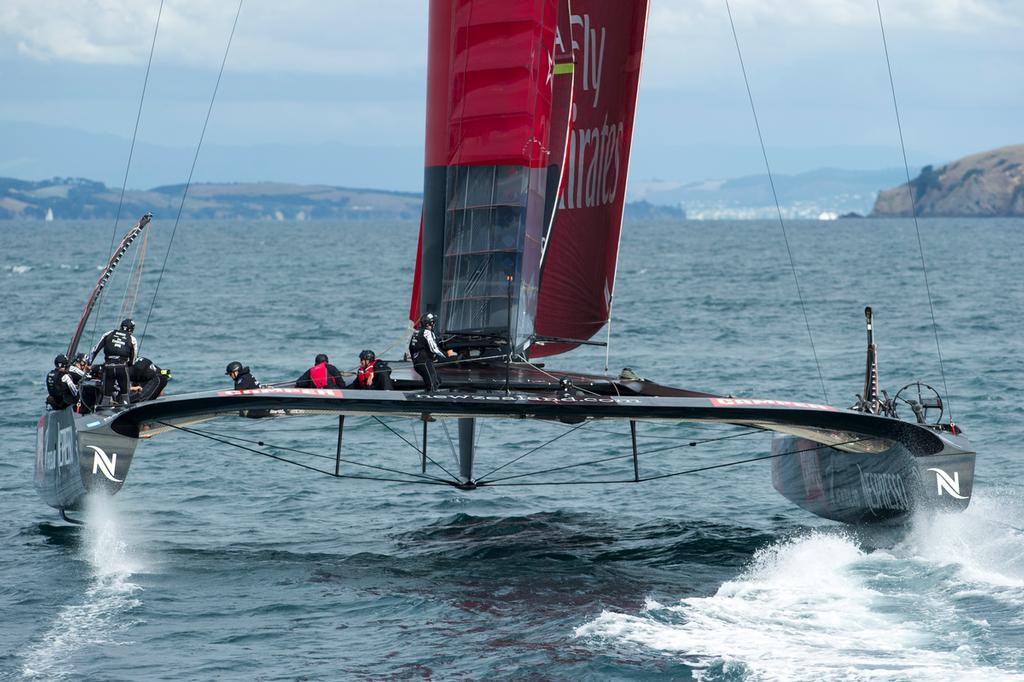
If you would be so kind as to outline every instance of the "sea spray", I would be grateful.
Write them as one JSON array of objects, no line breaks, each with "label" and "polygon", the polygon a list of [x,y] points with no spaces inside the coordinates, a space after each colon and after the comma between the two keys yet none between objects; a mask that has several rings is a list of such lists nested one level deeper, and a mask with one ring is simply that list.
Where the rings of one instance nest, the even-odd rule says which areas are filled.
[{"label": "sea spray", "polygon": [[[958,679],[1000,679],[1013,675],[978,664],[969,651],[928,647],[936,635],[916,620],[916,614],[906,614],[891,605],[899,595],[889,572],[900,573],[895,557],[884,551],[866,554],[846,532],[817,532],[774,543],[756,553],[747,569],[733,580],[724,582],[712,597],[685,597],[676,605],[663,605],[650,599],[638,616],[607,611],[575,630],[576,637],[591,637],[625,646],[642,646],[677,656],[711,680],[741,669],[760,679],[849,679],[853,670],[857,679],[939,679],[956,673]],[[917,595],[903,595],[913,602]]]},{"label": "sea spray", "polygon": [[[116,502],[107,496],[93,495],[88,498],[81,544],[78,551],[87,568],[80,598],[59,608],[50,626],[36,643],[23,656],[22,675],[27,678],[60,679],[75,675],[74,658],[77,653],[86,648],[98,651],[112,644],[124,644],[118,636],[135,623],[129,614],[142,603],[136,596],[141,588],[129,579],[142,570],[141,560],[131,552],[131,545],[118,513]],[[79,580],[79,576],[69,574],[69,580]]]},{"label": "sea spray", "polygon": [[1018,490],[1007,488],[994,488],[981,491],[973,498],[971,506],[961,514],[921,514],[914,519],[910,532],[905,539],[894,551],[907,558],[915,558],[939,565],[952,566],[964,586],[973,585],[989,587],[993,595],[1002,594],[1024,606],[1024,502]]}]

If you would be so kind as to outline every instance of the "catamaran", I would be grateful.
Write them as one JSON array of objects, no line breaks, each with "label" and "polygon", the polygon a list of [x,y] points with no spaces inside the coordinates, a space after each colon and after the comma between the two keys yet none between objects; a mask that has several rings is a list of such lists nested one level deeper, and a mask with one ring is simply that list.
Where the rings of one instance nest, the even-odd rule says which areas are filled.
[{"label": "catamaran", "polygon": [[[409,316],[413,322],[429,311],[440,319],[439,332],[456,357],[437,366],[442,388],[426,391],[409,361],[392,362],[394,390],[313,389],[281,385],[245,390],[218,390],[161,397],[151,401],[81,413],[74,406],[39,417],[35,485],[44,502],[62,512],[79,510],[92,492],[116,493],[123,485],[140,442],[169,433],[194,434],[263,454],[258,449],[205,434],[196,425],[214,418],[338,416],[334,470],[321,472],[343,478],[342,445],[346,417],[405,417],[422,421],[421,460],[413,470],[385,469],[394,479],[471,490],[496,485],[496,479],[475,471],[475,434],[478,420],[530,419],[580,426],[596,422],[629,424],[631,474],[599,484],[637,484],[695,470],[643,477],[637,427],[648,422],[721,424],[773,433],[769,455],[773,487],[790,501],[819,516],[852,524],[901,522],[920,509],[963,510],[970,501],[976,453],[958,426],[942,419],[943,399],[927,385],[915,381],[891,397],[879,388],[871,308],[866,309],[868,356],[864,386],[856,405],[848,409],[798,400],[739,397],[661,385],[626,369],[616,376],[557,370],[539,361],[594,341],[610,321],[635,108],[648,12],[648,0],[508,0],[500,2],[434,0],[430,3],[424,196]],[[73,358],[95,304],[122,258],[152,219],[147,213],[125,234],[92,290],[66,354]],[[458,420],[458,473],[428,466],[428,428],[435,419]],[[518,481],[549,483],[547,467]]]}]

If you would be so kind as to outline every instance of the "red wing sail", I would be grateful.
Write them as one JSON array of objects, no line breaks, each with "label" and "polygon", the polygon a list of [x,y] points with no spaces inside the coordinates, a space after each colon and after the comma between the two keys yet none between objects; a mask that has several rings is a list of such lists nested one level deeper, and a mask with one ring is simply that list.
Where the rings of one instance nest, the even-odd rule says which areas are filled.
[{"label": "red wing sail", "polygon": [[[594,335],[608,320],[613,292],[629,156],[648,8],[647,0],[616,1],[594,0],[572,0],[571,36],[559,36],[555,50],[571,51],[575,63],[574,94],[566,171],[551,231],[545,245],[535,327],[538,337],[585,340]],[[576,343],[548,343],[530,348],[532,358],[569,351]]]},{"label": "red wing sail", "polygon": [[414,293],[411,316],[430,310],[439,314],[442,333],[514,339],[517,346],[526,346],[532,337],[537,295],[548,169],[551,160],[550,137],[558,0],[431,0],[429,32],[426,161],[418,295]]},{"label": "red wing sail", "polygon": [[410,318],[427,311],[439,313],[441,332],[473,338],[512,338],[517,348],[539,357],[569,350],[577,344],[544,339],[586,340],[607,322],[613,290],[631,137],[649,1],[643,0],[431,0],[429,27],[426,146],[423,217]]}]

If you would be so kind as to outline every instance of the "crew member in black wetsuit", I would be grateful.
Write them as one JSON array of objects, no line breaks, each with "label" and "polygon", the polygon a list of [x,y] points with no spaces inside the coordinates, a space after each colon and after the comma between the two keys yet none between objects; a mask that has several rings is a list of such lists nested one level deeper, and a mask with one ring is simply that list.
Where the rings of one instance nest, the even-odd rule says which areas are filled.
[{"label": "crew member in black wetsuit", "polygon": [[328,356],[323,353],[316,355],[313,366],[307,370],[296,382],[295,387],[300,388],[344,388],[344,380],[339,370],[333,365],[329,363]]},{"label": "crew member in black wetsuit", "polygon": [[46,383],[48,394],[46,403],[55,410],[61,410],[75,404],[78,400],[79,393],[76,385],[68,371],[68,360],[65,355],[60,354],[54,358],[54,369],[47,374]]},{"label": "crew member in black wetsuit", "polygon": [[373,350],[362,350],[359,355],[360,365],[350,388],[359,389],[392,390],[391,369],[385,361],[376,357]]},{"label": "crew member in black wetsuit", "polygon": [[437,318],[434,314],[428,312],[421,317],[418,328],[414,333],[409,344],[409,352],[414,364],[414,368],[423,380],[425,390],[434,391],[441,387],[434,365],[435,359],[443,360],[447,357],[455,356],[454,352],[450,350],[446,354],[442,352],[437,342],[434,330]]},{"label": "crew member in black wetsuit", "polygon": [[233,379],[235,390],[243,390],[260,388],[260,384],[256,378],[252,375],[249,368],[244,366],[239,361],[233,361],[227,365],[225,374]]},{"label": "crew member in black wetsuit", "polygon": [[75,358],[72,364],[68,369],[69,374],[76,385],[80,385],[82,380],[86,378],[89,374],[91,369],[84,353],[78,353]]},{"label": "crew member in black wetsuit", "polygon": [[124,318],[118,329],[112,330],[103,335],[91,352],[88,358],[88,364],[92,365],[101,348],[104,354],[103,371],[103,400],[113,397],[115,383],[119,392],[119,402],[123,405],[128,405],[130,388],[129,369],[137,361],[138,343],[133,334],[135,323],[129,318]]},{"label": "crew member in black wetsuit", "polygon": [[79,393],[79,411],[84,414],[93,412],[102,395],[102,379],[94,377],[95,371],[88,363],[88,359],[85,353],[78,353],[68,371],[71,378],[77,386]]},{"label": "crew member in black wetsuit", "polygon": [[151,400],[159,396],[167,382],[167,375],[149,359],[142,356],[131,368],[130,373],[132,385],[132,402]]}]

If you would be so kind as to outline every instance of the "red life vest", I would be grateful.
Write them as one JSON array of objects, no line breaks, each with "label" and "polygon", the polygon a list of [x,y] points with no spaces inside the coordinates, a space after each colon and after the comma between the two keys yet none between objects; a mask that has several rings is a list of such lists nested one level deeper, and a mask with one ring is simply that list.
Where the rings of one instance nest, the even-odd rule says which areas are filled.
[{"label": "red life vest", "polygon": [[325,388],[328,382],[327,363],[323,362],[316,365],[310,368],[310,377],[316,388]]},{"label": "red life vest", "polygon": [[377,359],[375,359],[364,368],[360,367],[357,371],[357,385],[367,388],[372,388],[372,379],[374,375]]}]

